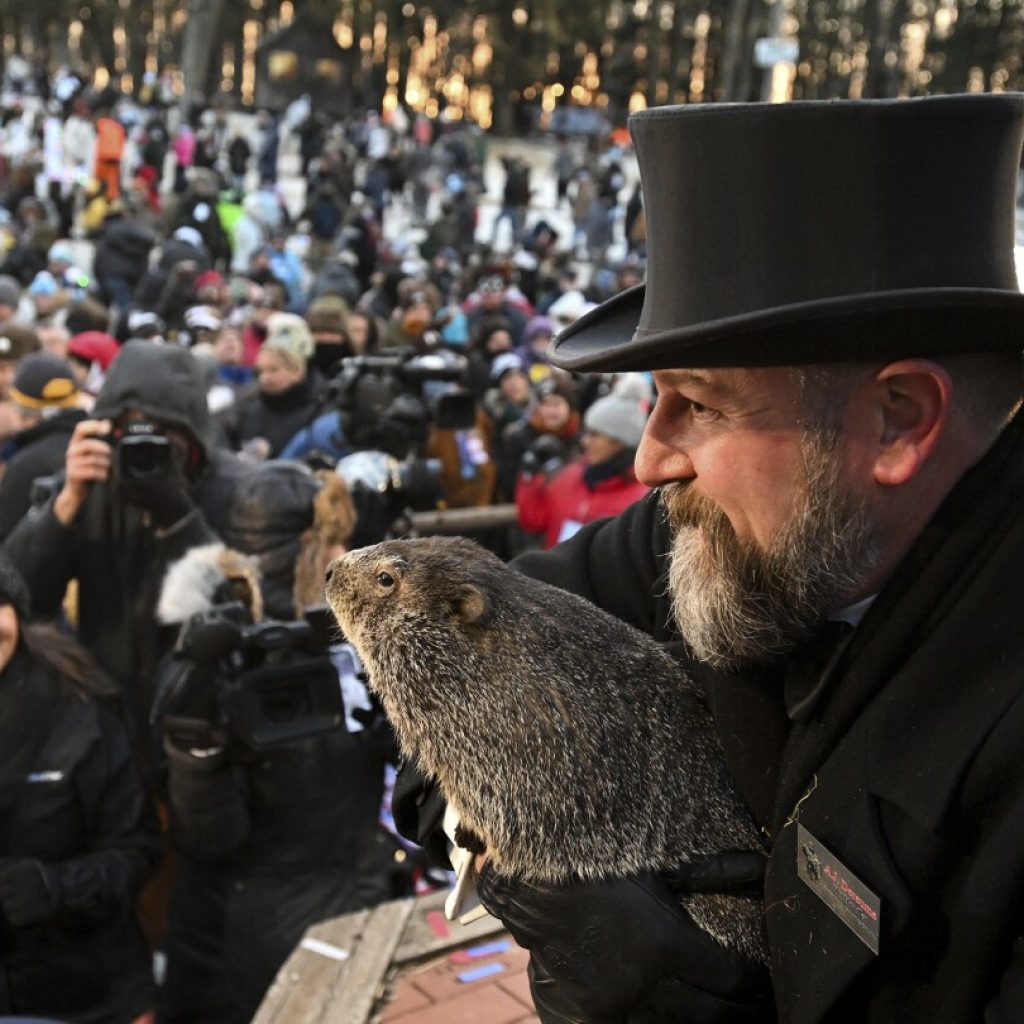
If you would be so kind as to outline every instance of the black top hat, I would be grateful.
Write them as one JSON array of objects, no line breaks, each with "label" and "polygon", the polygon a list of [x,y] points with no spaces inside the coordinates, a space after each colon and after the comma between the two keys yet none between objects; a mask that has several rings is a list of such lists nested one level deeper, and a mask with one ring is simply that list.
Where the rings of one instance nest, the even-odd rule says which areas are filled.
[{"label": "black top hat", "polygon": [[574,323],[556,338],[551,349],[554,363],[576,371],[800,364],[1024,348],[1024,297],[1019,293],[1014,264],[1014,200],[1024,127],[1024,95],[955,95],[914,100],[797,102],[783,105],[737,104],[653,108],[629,121],[640,166],[648,228],[647,283],[620,293]]}]

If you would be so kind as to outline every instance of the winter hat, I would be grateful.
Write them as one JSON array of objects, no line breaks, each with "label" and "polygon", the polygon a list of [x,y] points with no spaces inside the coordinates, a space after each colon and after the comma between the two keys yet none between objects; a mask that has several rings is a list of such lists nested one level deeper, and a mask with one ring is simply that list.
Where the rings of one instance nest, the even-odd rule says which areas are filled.
[{"label": "winter hat", "polygon": [[315,349],[315,343],[309,326],[303,318],[295,314],[283,312],[275,312],[267,319],[267,333],[263,347],[277,352],[295,368],[305,368]]},{"label": "winter hat", "polygon": [[528,344],[536,337],[541,334],[545,334],[553,336],[555,332],[555,327],[551,319],[546,316],[535,316],[528,321],[523,332],[523,341]]},{"label": "winter hat", "polygon": [[186,327],[191,331],[205,330],[212,331],[219,330],[222,322],[215,309],[207,305],[197,305],[188,308],[185,312],[184,318]]},{"label": "winter hat", "polygon": [[587,410],[583,418],[584,430],[602,434],[622,444],[628,448],[636,448],[639,444],[643,434],[646,422],[646,416],[638,403],[630,398],[620,395],[612,394],[595,401]]},{"label": "winter hat", "polygon": [[325,295],[312,302],[307,311],[306,318],[311,332],[336,333],[347,332],[350,310],[347,302],[339,295]]},{"label": "winter hat", "polygon": [[75,261],[75,253],[71,242],[67,240],[58,240],[51,245],[47,257],[49,262],[60,262],[72,265]]},{"label": "winter hat", "polygon": [[184,242],[196,249],[204,249],[203,238],[199,230],[187,224],[176,229],[171,237]]},{"label": "winter hat", "polygon": [[86,331],[75,335],[69,340],[68,354],[89,363],[98,362],[101,368],[105,372],[119,352],[119,346],[114,338],[105,332],[97,331]]},{"label": "winter hat", "polygon": [[36,352],[28,355],[20,361],[10,391],[10,397],[19,405],[27,409],[38,410],[74,407],[79,397],[79,389],[71,368],[66,361],[46,352]]},{"label": "winter hat", "polygon": [[490,371],[490,378],[493,383],[498,384],[505,375],[512,372],[524,372],[523,360],[513,352],[506,352],[498,355],[491,364]]},{"label": "winter hat", "polygon": [[17,360],[40,349],[39,337],[33,329],[17,325],[10,324],[0,329],[0,360]]},{"label": "winter hat", "polygon": [[12,307],[17,307],[20,300],[22,289],[20,284],[14,277],[7,275],[0,275],[0,305],[4,305]]},{"label": "winter hat", "polygon": [[156,312],[149,310],[135,310],[128,314],[127,325],[129,334],[133,336],[138,335],[150,336],[161,333],[165,326],[162,320]]},{"label": "winter hat", "polygon": [[29,615],[31,603],[29,591],[27,585],[11,559],[4,551],[0,548],[0,604],[10,604],[15,610],[20,620],[24,620]]},{"label": "winter hat", "polygon": [[568,326],[588,312],[596,307],[596,303],[588,301],[582,291],[575,289],[570,289],[557,299],[548,309],[548,314],[557,328],[562,329]]},{"label": "winter hat", "polygon": [[536,385],[535,390],[538,401],[542,401],[543,399],[552,395],[558,395],[565,399],[572,407],[576,409],[576,399],[575,390],[571,381],[563,376],[554,374],[547,377]]}]

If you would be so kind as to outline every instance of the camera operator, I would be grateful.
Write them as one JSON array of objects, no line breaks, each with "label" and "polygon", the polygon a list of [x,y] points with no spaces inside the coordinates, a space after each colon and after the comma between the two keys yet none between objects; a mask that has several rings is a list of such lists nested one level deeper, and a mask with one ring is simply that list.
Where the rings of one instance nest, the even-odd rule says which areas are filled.
[{"label": "camera operator", "polygon": [[81,641],[119,688],[142,767],[151,765],[146,726],[152,701],[155,672],[161,652],[173,644],[173,635],[162,635],[154,614],[160,582],[168,566],[193,547],[214,541],[223,527],[233,488],[246,467],[233,454],[213,448],[208,437],[209,420],[199,366],[185,349],[139,341],[127,343],[112,364],[90,419],[77,423],[65,454],[65,477],[58,493],[25,517],[7,538],[6,548],[29,584],[37,617],[58,618],[69,581],[78,580],[78,633]]},{"label": "camera operator", "polygon": [[[269,637],[295,635],[301,609],[322,601],[323,568],[351,535],[356,518],[346,488],[335,474],[315,475],[299,463],[265,462],[246,484],[232,510],[229,537],[248,554],[217,546],[195,550],[168,572],[159,608],[166,622],[185,622],[175,656],[170,662],[157,711],[164,724],[171,830],[177,869],[171,900],[166,973],[159,1012],[160,1024],[243,1024],[251,1019],[274,976],[310,924],[395,896],[389,877],[394,861],[378,827],[385,759],[393,755],[393,739],[382,717],[372,715],[369,701],[356,678],[347,645],[315,648],[313,660],[300,661],[290,642],[264,654],[261,645]],[[338,708],[339,684],[346,689],[345,726],[314,731],[317,720],[303,710],[320,706],[312,690],[331,687]],[[273,694],[273,725],[263,711],[268,692],[231,667],[243,659],[264,673],[272,663],[281,673]],[[232,623],[224,597],[242,600],[254,625]],[[263,736],[281,729],[286,735],[267,742],[245,726],[259,721]],[[262,609],[288,622],[260,622]],[[241,706],[228,698],[228,692],[244,695]],[[292,719],[281,708],[303,709]]]}]

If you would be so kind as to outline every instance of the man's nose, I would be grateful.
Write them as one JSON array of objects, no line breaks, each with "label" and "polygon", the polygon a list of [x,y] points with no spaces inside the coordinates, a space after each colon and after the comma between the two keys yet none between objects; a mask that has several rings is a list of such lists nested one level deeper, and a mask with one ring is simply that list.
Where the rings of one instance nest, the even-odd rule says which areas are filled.
[{"label": "man's nose", "polygon": [[674,443],[659,416],[656,408],[648,422],[636,454],[635,471],[638,480],[649,487],[654,488],[668,483],[691,480],[696,474],[692,462],[687,452]]}]

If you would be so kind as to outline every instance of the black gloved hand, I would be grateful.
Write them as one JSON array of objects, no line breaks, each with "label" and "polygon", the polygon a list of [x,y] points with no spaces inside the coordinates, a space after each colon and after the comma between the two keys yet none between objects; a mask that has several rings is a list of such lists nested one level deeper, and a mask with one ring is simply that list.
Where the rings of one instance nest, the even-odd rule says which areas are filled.
[{"label": "black gloved hand", "polygon": [[43,864],[37,860],[27,859],[0,860],[0,911],[11,927],[22,927],[51,920],[60,908],[55,884]]},{"label": "black gloved hand", "polygon": [[[483,905],[504,923],[519,945],[531,951],[531,986],[538,1014],[546,1024],[609,1024],[613,1022],[670,1021],[685,1024],[745,1024],[775,1020],[768,970],[723,947],[695,925],[679,905],[678,888],[688,888],[685,867],[670,880],[655,871],[624,878],[545,885],[504,878],[487,863],[476,883]],[[714,888],[736,888],[728,879],[746,883],[757,873],[756,854],[725,854],[718,858],[707,858],[694,868],[699,890],[714,882]]]}]

